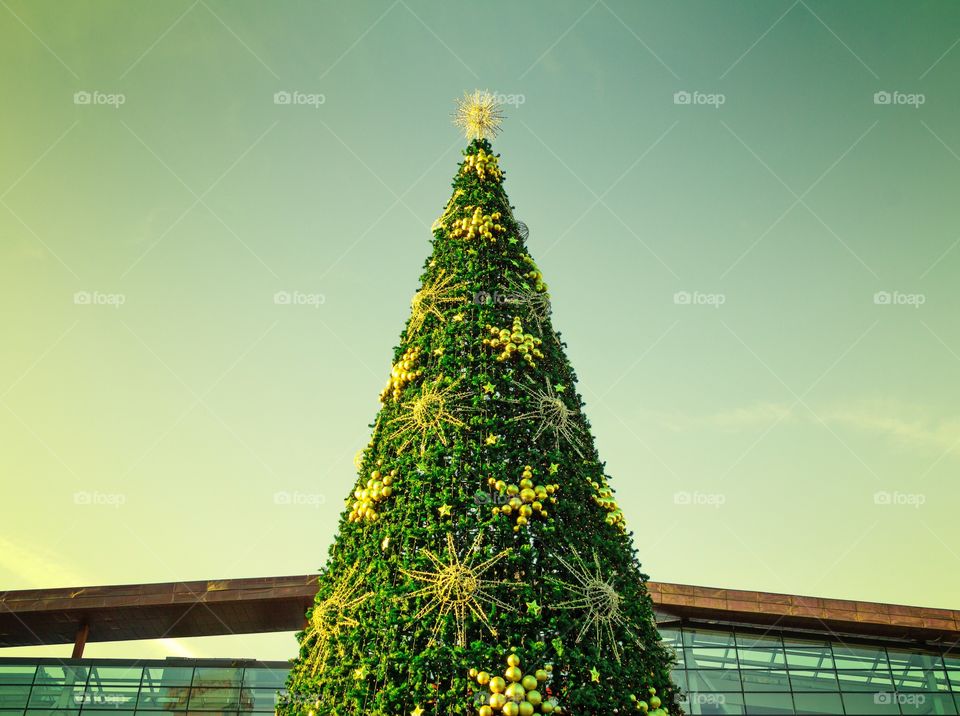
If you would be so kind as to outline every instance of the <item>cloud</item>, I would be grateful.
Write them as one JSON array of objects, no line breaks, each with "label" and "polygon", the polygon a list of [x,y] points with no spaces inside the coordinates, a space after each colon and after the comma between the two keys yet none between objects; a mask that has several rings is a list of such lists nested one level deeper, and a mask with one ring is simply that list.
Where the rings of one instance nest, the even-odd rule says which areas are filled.
[{"label": "cloud", "polygon": [[930,416],[927,411],[917,407],[904,405],[890,401],[875,401],[856,404],[837,405],[819,413],[825,421],[892,438],[903,445],[942,451],[948,451],[960,446],[960,418],[938,418]]},{"label": "cloud", "polygon": [[675,432],[698,430],[714,430],[729,433],[752,432],[766,429],[777,422],[819,425],[821,420],[828,425],[855,430],[893,440],[903,447],[928,451],[960,451],[960,417],[937,417],[932,415],[930,409],[889,400],[876,400],[830,404],[825,406],[811,405],[812,412],[802,405],[794,405],[789,402],[762,402],[705,415],[693,415],[684,413],[646,411],[645,416],[659,426]]}]

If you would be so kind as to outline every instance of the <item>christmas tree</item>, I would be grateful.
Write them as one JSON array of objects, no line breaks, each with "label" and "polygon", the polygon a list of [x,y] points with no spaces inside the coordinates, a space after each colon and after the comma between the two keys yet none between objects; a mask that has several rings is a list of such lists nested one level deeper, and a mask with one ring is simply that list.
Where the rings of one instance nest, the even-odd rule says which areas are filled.
[{"label": "christmas tree", "polygon": [[357,455],[358,480],[347,504],[311,609],[279,714],[328,714],[529,716],[533,714],[608,715],[629,713],[678,714],[677,693],[669,678],[672,656],[659,639],[643,572],[593,441],[563,342],[552,327],[548,288],[526,245],[527,227],[516,219],[503,187],[504,173],[488,139],[497,133],[502,118],[495,97],[478,91],[459,100],[455,120],[470,140],[452,185],[453,194],[433,226],[433,252],[426,262],[392,366],[368,446]]}]

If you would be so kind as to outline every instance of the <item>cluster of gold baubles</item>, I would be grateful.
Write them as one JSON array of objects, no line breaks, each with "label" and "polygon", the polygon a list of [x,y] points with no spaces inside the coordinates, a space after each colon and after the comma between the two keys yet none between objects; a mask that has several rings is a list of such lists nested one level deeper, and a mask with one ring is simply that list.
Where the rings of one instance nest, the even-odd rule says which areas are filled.
[{"label": "cluster of gold baubles", "polygon": [[390,470],[388,474],[383,474],[379,468],[372,471],[364,487],[355,489],[354,498],[348,518],[350,522],[368,521],[373,522],[379,518],[379,514],[375,508],[376,504],[385,500],[393,494],[394,486],[398,471],[394,469]]},{"label": "cluster of gold baubles", "polygon": [[467,155],[461,169],[462,173],[467,174],[472,171],[476,172],[478,178],[482,181],[486,179],[488,175],[491,179],[501,180],[503,175],[498,165],[498,159],[496,155],[486,153],[481,147],[476,154]]},{"label": "cluster of gold baubles", "polygon": [[611,488],[595,480],[589,480],[596,494],[592,495],[592,501],[608,512],[605,522],[616,527],[621,531],[626,531],[626,526],[624,514],[613,497],[613,492]]},{"label": "cluster of gold baubles", "polygon": [[[490,214],[483,214],[482,207],[477,206],[471,216],[453,221],[450,233],[453,238],[464,238],[469,240],[478,237],[486,239],[492,242],[496,241],[496,234],[502,234],[505,230],[504,226],[498,223],[502,216],[500,212],[494,212]],[[467,206],[463,208],[468,210],[473,207]]]},{"label": "cluster of gold baubles", "polygon": [[524,333],[522,322],[519,317],[514,317],[511,329],[503,328],[487,325],[486,328],[491,337],[483,339],[483,344],[498,352],[497,360],[502,362],[514,358],[518,358],[528,363],[532,367],[536,367],[535,359],[544,357],[539,348],[542,344],[542,340],[528,333]]},{"label": "cluster of gold baubles", "polygon": [[549,515],[543,503],[556,504],[555,492],[559,489],[559,484],[535,485],[533,481],[533,468],[527,464],[523,470],[519,484],[508,484],[504,481],[493,478],[488,478],[488,484],[492,487],[502,496],[509,498],[505,504],[492,507],[492,512],[495,516],[501,514],[508,516],[516,515],[515,531],[528,524],[535,515],[546,519]]},{"label": "cluster of gold baubles", "polygon": [[661,700],[656,694],[656,689],[651,686],[648,690],[650,696],[649,701],[641,700],[637,698],[635,694],[630,694],[630,699],[634,704],[635,710],[640,712],[649,714],[649,716],[669,716],[669,711],[661,706]]},{"label": "cluster of gold baubles", "polygon": [[525,675],[520,667],[520,659],[513,653],[506,658],[508,666],[503,676],[493,676],[488,672],[471,669],[468,675],[485,689],[477,697],[477,716],[492,716],[497,713],[506,716],[531,716],[535,714],[561,714],[565,713],[553,698],[545,698],[540,690],[552,677],[552,664]]},{"label": "cluster of gold baubles", "polygon": [[534,261],[530,256],[525,254],[522,259],[532,268],[529,272],[522,274],[523,277],[528,279],[533,282],[535,290],[541,293],[545,293],[548,288],[547,284],[543,281],[543,275]]},{"label": "cluster of gold baubles", "polygon": [[417,364],[421,352],[420,348],[416,347],[405,351],[400,360],[392,366],[391,373],[386,385],[380,394],[379,399],[381,403],[386,402],[387,397],[392,397],[395,401],[400,399],[402,391],[408,384],[422,375],[422,370],[417,369]]}]

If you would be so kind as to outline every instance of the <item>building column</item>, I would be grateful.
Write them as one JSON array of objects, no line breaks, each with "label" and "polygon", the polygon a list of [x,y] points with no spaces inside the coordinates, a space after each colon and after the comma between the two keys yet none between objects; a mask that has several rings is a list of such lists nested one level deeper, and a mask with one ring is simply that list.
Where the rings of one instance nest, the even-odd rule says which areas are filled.
[{"label": "building column", "polygon": [[76,635],[71,658],[76,659],[82,658],[83,653],[89,634],[89,623],[85,621],[79,625]]}]

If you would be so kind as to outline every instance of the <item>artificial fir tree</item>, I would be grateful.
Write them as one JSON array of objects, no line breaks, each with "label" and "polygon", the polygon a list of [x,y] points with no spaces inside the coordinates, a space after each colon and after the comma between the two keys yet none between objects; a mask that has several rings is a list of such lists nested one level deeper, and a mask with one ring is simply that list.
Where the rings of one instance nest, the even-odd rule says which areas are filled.
[{"label": "artificial fir tree", "polygon": [[459,101],[456,121],[471,139],[453,182],[453,194],[433,228],[433,246],[394,359],[370,442],[357,456],[358,480],[345,509],[308,620],[279,714],[325,714],[530,716],[535,713],[604,716],[629,713],[678,714],[677,693],[670,680],[671,655],[660,641],[642,571],[596,451],[564,346],[551,324],[548,288],[526,246],[527,228],[515,219],[503,186],[504,174],[487,138],[495,134],[501,119],[493,96],[478,92]]}]

